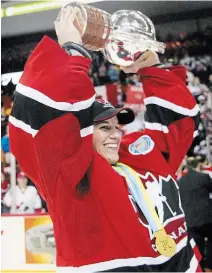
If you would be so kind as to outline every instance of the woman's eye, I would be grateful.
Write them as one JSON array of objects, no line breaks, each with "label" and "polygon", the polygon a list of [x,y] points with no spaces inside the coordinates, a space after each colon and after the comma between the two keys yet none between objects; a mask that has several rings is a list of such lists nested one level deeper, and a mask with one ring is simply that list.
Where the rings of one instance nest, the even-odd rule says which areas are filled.
[{"label": "woman's eye", "polygon": [[121,132],[121,128],[118,126],[116,126],[116,130],[119,132]]},{"label": "woman's eye", "polygon": [[100,129],[105,130],[109,130],[109,126],[101,126]]}]

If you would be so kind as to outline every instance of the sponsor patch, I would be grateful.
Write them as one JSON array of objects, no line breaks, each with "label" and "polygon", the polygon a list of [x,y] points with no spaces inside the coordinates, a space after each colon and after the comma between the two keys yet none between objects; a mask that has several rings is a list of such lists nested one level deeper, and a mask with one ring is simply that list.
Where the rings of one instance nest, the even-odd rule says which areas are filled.
[{"label": "sponsor patch", "polygon": [[130,144],[128,149],[131,154],[135,155],[139,155],[143,154],[144,155],[150,152],[151,152],[155,145],[152,139],[147,135],[143,135],[134,142],[135,143]]}]

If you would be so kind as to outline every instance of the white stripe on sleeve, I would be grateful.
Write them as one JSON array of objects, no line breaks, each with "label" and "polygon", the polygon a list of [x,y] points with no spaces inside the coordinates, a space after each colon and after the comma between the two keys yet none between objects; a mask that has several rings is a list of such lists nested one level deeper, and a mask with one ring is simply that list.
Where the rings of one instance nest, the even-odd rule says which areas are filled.
[{"label": "white stripe on sleeve", "polygon": [[155,123],[145,122],[145,128],[147,129],[161,131],[164,133],[168,133],[169,131],[168,127],[159,123]]},{"label": "white stripe on sleeve", "polygon": [[93,126],[93,125],[80,130],[80,133],[81,137],[86,137],[88,135],[93,134]]},{"label": "white stripe on sleeve", "polygon": [[14,126],[21,129],[27,133],[31,134],[34,138],[35,136],[38,132],[39,131],[32,128],[31,127],[31,126],[27,124],[20,120],[19,120],[12,116],[9,117],[9,122]]},{"label": "white stripe on sleeve", "polygon": [[173,111],[179,114],[192,117],[197,115],[199,111],[199,106],[197,105],[193,106],[195,107],[191,109],[185,108],[181,106],[175,104],[169,101],[156,97],[152,96],[152,97],[145,98],[144,101],[145,105],[154,104],[160,106],[161,106],[168,109]]},{"label": "white stripe on sleeve", "polygon": [[[9,119],[9,121],[13,126],[23,130],[23,131],[32,135],[32,137],[35,137],[38,132],[39,131],[34,129],[29,125],[27,124],[20,120],[19,120],[12,116],[10,116]],[[87,137],[85,136],[89,135],[93,133],[93,126],[93,125],[86,128],[80,130],[80,133],[81,137]]]},{"label": "white stripe on sleeve", "polygon": [[21,94],[25,96],[41,103],[52,108],[63,111],[78,111],[86,109],[90,107],[95,100],[95,97],[96,95],[93,96],[87,100],[82,101],[78,102],[72,104],[67,102],[58,102],[53,100],[39,91],[30,87],[24,85],[20,83],[18,83],[16,87],[16,91]]}]

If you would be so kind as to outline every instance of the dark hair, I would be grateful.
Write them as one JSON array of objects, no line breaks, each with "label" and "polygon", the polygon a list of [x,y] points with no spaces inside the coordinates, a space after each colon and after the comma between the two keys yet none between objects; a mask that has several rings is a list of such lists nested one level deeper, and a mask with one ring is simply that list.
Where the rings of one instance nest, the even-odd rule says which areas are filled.
[{"label": "dark hair", "polygon": [[187,160],[187,163],[186,163],[188,170],[195,169],[197,168],[198,164],[198,160],[197,159],[193,157],[189,157]]},{"label": "dark hair", "polygon": [[197,158],[195,159],[199,162],[197,163],[205,163],[206,161],[206,156],[204,155],[199,155],[195,157]]},{"label": "dark hair", "polygon": [[87,173],[86,172],[84,176],[81,180],[77,185],[76,187],[76,191],[81,197],[85,195],[89,192],[90,188],[90,185]]}]

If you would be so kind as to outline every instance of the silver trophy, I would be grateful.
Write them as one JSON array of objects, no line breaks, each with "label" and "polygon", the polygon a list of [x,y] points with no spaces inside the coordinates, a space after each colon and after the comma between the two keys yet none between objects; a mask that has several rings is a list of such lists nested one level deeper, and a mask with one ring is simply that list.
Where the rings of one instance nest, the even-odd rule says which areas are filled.
[{"label": "silver trophy", "polygon": [[[141,53],[149,49],[163,54],[165,49],[165,44],[157,41],[156,40],[155,28],[151,20],[145,15],[139,11],[125,10],[120,10],[111,15],[103,10],[97,9],[88,5],[73,2],[68,4],[68,5],[79,9],[77,20],[83,21],[83,29],[79,30],[81,32],[83,45],[87,48],[93,51],[97,51],[101,50],[108,61],[117,65],[124,66],[130,66]],[[80,25],[76,22],[75,26]]]}]

